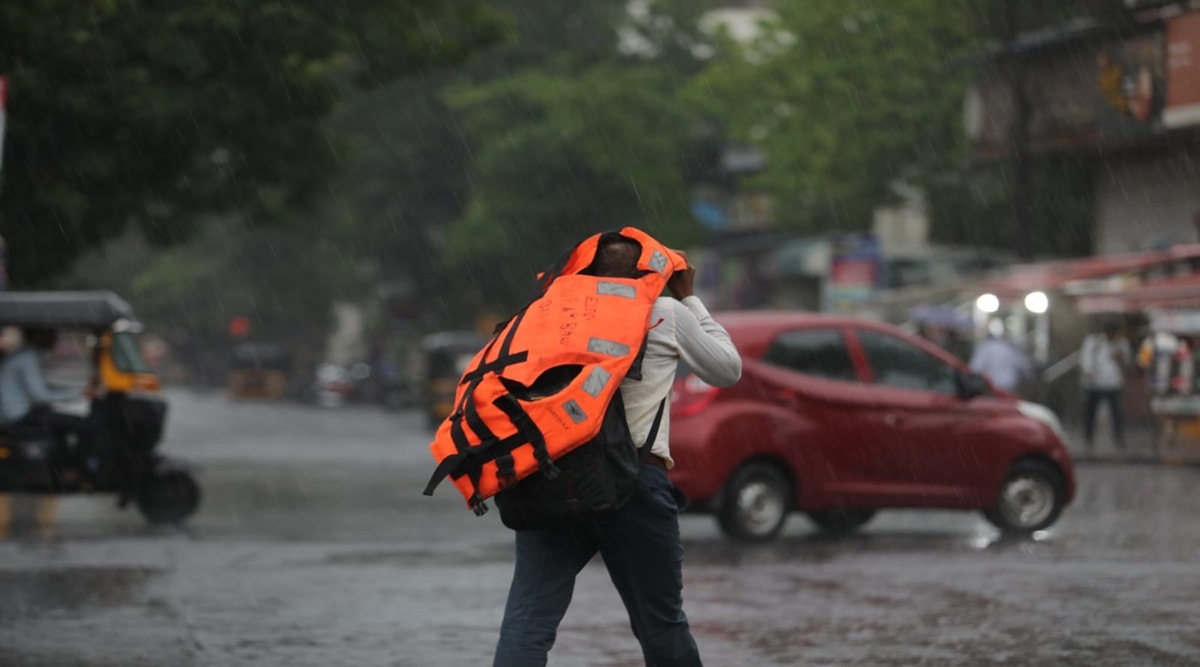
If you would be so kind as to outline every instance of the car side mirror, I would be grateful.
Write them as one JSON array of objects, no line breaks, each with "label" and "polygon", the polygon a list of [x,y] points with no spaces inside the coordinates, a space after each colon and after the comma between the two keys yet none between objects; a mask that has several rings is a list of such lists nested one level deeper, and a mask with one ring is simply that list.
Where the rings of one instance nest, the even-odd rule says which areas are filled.
[{"label": "car side mirror", "polygon": [[991,393],[990,385],[986,378],[979,374],[971,372],[958,374],[958,395],[965,400],[969,400],[979,396],[987,395]]}]

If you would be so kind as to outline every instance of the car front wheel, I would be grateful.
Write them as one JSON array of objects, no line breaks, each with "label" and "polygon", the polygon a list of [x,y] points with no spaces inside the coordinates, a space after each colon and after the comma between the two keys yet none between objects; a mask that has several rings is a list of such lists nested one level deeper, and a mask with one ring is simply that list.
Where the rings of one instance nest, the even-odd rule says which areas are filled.
[{"label": "car front wheel", "polygon": [[1025,461],[1014,464],[1006,476],[997,496],[995,506],[984,511],[985,518],[1006,533],[1027,534],[1047,528],[1056,521],[1066,503],[1061,475],[1051,464],[1035,461]]},{"label": "car front wheel", "polygon": [[793,507],[793,496],[791,480],[779,466],[764,462],[753,462],[745,465],[732,475],[725,489],[723,501],[717,517],[720,528],[727,536],[741,541],[756,542],[769,541],[777,536]]}]

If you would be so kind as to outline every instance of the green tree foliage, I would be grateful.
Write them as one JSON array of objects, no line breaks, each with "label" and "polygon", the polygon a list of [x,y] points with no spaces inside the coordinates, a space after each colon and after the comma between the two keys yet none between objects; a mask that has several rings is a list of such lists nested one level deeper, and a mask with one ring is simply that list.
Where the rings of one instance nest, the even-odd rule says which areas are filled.
[{"label": "green tree foliage", "polygon": [[199,223],[217,213],[232,214],[249,223],[285,219],[326,191],[324,186],[338,155],[320,123],[349,94],[439,63],[455,61],[499,33],[502,25],[484,2],[473,0],[222,0],[194,3],[170,3],[147,0],[102,0],[95,2],[43,1],[0,5],[0,71],[10,76],[8,131],[0,205],[0,230],[10,245],[10,272],[18,284],[33,284],[63,270],[81,252],[135,223],[150,240],[159,244],[191,238]]},{"label": "green tree foliage", "polygon": [[693,98],[710,109],[733,136],[760,148],[767,158],[767,168],[751,185],[766,189],[774,199],[778,226],[811,232],[864,229],[870,222],[872,209],[889,197],[889,182],[898,177],[917,178],[932,165],[943,165],[962,149],[958,129],[965,76],[945,75],[943,63],[970,50],[975,41],[963,4],[915,0],[783,0],[776,4],[777,17],[765,23],[761,38],[746,46],[725,43],[726,57],[698,78],[692,89]]},{"label": "green tree foliage", "polygon": [[470,135],[482,138],[472,161],[473,196],[464,216],[452,227],[448,241],[453,260],[497,261],[528,276],[587,233],[632,224],[674,235],[686,221],[685,188],[681,176],[681,158],[689,149],[689,130],[696,120],[675,94],[670,76],[652,67],[622,68],[601,65],[573,78],[531,70],[484,86],[459,90],[448,96]]},{"label": "green tree foliage", "polygon": [[[559,23],[517,12],[517,34],[544,35],[552,46],[539,61],[525,59],[518,49],[501,52],[504,60],[519,66],[509,71],[484,70],[480,79],[450,86],[443,97],[460,123],[470,150],[470,195],[462,214],[448,228],[445,240],[448,261],[470,277],[470,287],[460,296],[470,302],[512,307],[528,297],[534,274],[575,242],[596,231],[636,224],[670,242],[680,243],[695,239],[696,228],[688,213],[685,165],[695,151],[700,116],[679,92],[700,63],[695,53],[703,41],[696,22],[711,2],[660,2],[587,2],[591,20],[581,22],[567,18]],[[588,34],[576,41],[570,33],[582,25]],[[569,33],[552,36],[563,26]]]}]

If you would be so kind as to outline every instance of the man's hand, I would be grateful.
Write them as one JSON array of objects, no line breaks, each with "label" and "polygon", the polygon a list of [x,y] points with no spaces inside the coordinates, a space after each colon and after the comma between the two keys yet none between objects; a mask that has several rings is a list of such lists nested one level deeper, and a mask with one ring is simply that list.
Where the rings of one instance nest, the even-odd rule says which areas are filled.
[{"label": "man's hand", "polygon": [[[675,271],[668,281],[667,285],[671,292],[676,298],[681,300],[689,296],[694,296],[694,288],[695,268],[689,263],[686,269]],[[682,251],[675,251],[687,262],[687,255]]]}]

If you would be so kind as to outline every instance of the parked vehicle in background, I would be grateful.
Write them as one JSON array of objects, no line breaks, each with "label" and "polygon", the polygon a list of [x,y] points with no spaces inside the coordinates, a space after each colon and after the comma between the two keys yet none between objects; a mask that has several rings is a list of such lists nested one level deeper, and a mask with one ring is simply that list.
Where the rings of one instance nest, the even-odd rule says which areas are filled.
[{"label": "parked vehicle in background", "polygon": [[428,424],[435,427],[453,411],[458,382],[472,359],[487,342],[488,338],[474,331],[445,331],[426,336],[422,341],[424,372],[423,402]]},{"label": "parked vehicle in background", "polygon": [[279,344],[242,342],[233,347],[227,381],[230,398],[237,400],[253,399],[264,400],[280,400],[287,394],[289,377],[291,370],[291,358],[286,348]]},{"label": "parked vehicle in background", "polygon": [[312,388],[314,400],[323,407],[338,407],[348,403],[369,404],[378,404],[390,410],[398,410],[416,406],[418,399],[411,385],[395,368],[374,368],[367,362],[357,362],[347,366],[328,363],[318,366]]},{"label": "parked vehicle in background", "polygon": [[315,402],[322,407],[340,407],[348,401],[353,391],[353,386],[349,371],[346,367],[331,363],[326,363],[319,365],[316,371],[312,389]]},{"label": "parked vehicle in background", "polygon": [[671,413],[672,479],[698,510],[715,513],[723,533],[742,540],[768,540],[777,535],[791,511],[802,510],[822,529],[831,533],[850,532],[869,521],[880,508],[937,508],[981,510],[990,521],[1005,532],[1030,533],[1051,526],[1075,494],[1075,480],[1061,425],[1050,410],[998,391],[944,350],[890,325],[855,318],[788,312],[759,311],[717,314],[743,355],[743,378],[736,386],[720,389],[709,386],[681,366],[676,382]]}]

